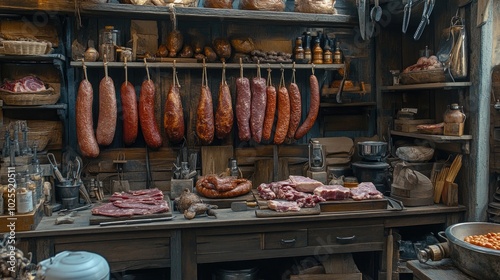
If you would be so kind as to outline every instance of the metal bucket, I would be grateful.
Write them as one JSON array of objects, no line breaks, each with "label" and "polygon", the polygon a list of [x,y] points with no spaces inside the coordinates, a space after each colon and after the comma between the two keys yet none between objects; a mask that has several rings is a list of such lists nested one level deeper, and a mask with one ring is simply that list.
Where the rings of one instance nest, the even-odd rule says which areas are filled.
[{"label": "metal bucket", "polygon": [[480,222],[469,222],[465,223],[461,223],[450,226],[445,231],[450,251],[451,258],[456,267],[472,277],[485,280],[492,279],[498,279],[500,272],[500,250],[490,249],[483,247],[474,245],[464,241],[464,238],[470,235],[480,235],[492,232],[500,232],[500,224]]},{"label": "metal bucket", "polygon": [[67,209],[71,209],[77,207],[79,200],[79,192],[80,184],[72,184],[68,181],[67,183],[63,183],[56,185],[56,200],[60,201],[62,205],[63,208]]}]

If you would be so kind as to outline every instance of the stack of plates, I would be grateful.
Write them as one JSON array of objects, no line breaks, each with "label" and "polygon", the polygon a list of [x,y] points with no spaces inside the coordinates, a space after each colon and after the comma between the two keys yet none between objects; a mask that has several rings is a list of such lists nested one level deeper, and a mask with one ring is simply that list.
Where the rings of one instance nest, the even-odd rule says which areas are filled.
[{"label": "stack of plates", "polygon": [[488,204],[488,210],[487,208],[488,218],[489,222],[498,223],[500,223],[500,188],[497,188],[497,189],[494,195],[494,200]]}]

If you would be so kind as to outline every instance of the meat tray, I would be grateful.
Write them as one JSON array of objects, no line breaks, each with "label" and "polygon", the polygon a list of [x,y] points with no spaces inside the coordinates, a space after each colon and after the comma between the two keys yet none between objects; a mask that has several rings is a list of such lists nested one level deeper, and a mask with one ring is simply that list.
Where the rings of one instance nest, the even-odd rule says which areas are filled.
[{"label": "meat tray", "polygon": [[387,197],[380,199],[373,199],[357,201],[350,199],[335,201],[330,201],[320,202],[320,206],[321,212],[330,212],[353,211],[373,210],[382,209],[387,209],[388,203]]},{"label": "meat tray", "polygon": [[[138,215],[119,217],[113,217],[98,215],[91,215],[89,219],[89,225],[98,225],[103,222],[123,221],[126,220],[135,219],[133,220],[140,219],[149,219],[156,218],[171,217],[172,215],[172,205],[168,196],[163,197],[167,202],[170,207],[169,211],[167,212],[160,213],[147,215]],[[108,203],[107,201],[103,201],[103,203]]]}]

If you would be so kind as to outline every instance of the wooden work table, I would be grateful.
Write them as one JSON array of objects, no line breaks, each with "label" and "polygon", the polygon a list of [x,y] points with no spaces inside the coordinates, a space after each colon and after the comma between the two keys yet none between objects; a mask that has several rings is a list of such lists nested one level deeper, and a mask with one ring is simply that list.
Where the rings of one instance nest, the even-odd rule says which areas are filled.
[{"label": "wooden work table", "polygon": [[36,230],[17,233],[18,247],[25,252],[34,252],[34,262],[39,262],[65,250],[83,250],[98,253],[105,257],[110,265],[112,272],[137,269],[171,267],[171,279],[197,279],[197,264],[245,260],[253,260],[300,256],[310,256],[325,254],[376,251],[385,251],[386,229],[411,226],[442,224],[446,226],[462,221],[466,208],[462,206],[447,207],[439,205],[421,207],[408,207],[402,211],[386,210],[376,210],[322,213],[318,215],[260,218],[256,217],[253,210],[238,212],[227,209],[216,210],[218,218],[203,216],[188,221],[178,212],[172,213],[175,217],[169,221],[130,225],[103,226],[95,225],[89,226],[90,210],[79,211],[73,224],[54,225],[58,213],[43,218]]}]

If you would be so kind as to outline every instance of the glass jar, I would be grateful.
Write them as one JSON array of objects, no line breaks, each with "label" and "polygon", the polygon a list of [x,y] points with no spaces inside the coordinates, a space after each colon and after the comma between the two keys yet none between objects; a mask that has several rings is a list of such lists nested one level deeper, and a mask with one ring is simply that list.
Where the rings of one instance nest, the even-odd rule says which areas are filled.
[{"label": "glass jar", "polygon": [[443,118],[444,123],[462,123],[466,120],[466,116],[463,112],[463,106],[460,106],[456,103],[452,103],[454,104],[448,105],[448,109],[445,112]]},{"label": "glass jar", "polygon": [[105,26],[105,28],[100,31],[99,38],[99,49],[100,59],[104,61],[104,56],[106,56],[106,61],[111,62],[116,61],[116,57],[115,47],[120,45],[120,31],[114,29],[114,26]]}]

